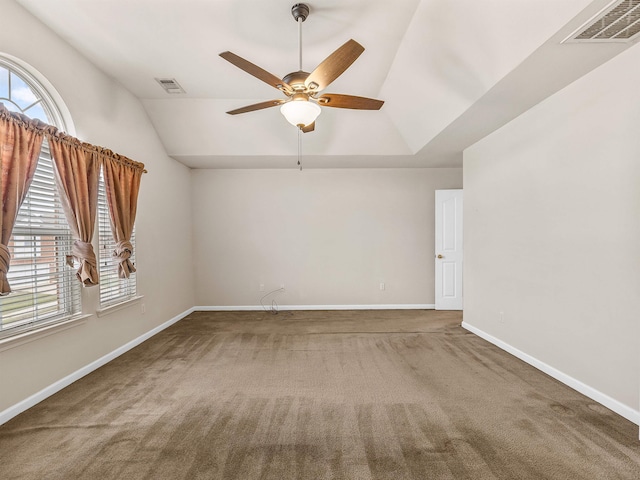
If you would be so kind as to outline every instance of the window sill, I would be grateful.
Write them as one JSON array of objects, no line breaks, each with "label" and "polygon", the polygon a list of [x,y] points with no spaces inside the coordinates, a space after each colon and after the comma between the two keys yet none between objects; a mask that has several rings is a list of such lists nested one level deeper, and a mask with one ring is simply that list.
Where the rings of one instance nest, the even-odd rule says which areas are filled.
[{"label": "window sill", "polygon": [[112,305],[107,306],[96,310],[96,313],[98,317],[106,316],[107,315],[123,309],[128,307],[139,302],[140,300],[144,298],[144,295],[141,295],[134,297],[123,302]]},{"label": "window sill", "polygon": [[0,337],[0,352],[25,344],[30,342],[68,329],[86,323],[87,319],[93,315],[90,314],[83,314],[64,320],[51,323],[26,330],[18,331],[5,337]]}]

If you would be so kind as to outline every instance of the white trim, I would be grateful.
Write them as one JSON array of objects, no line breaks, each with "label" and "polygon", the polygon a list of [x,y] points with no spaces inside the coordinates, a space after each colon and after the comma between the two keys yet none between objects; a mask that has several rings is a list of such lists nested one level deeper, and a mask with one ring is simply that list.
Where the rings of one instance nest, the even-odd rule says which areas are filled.
[{"label": "white trim", "polygon": [[96,316],[100,317],[104,316],[130,306],[135,303],[144,298],[144,295],[139,295],[134,297],[118,303],[106,306],[107,307],[100,308],[96,310]]},{"label": "white trim", "polygon": [[18,328],[15,334],[10,335],[0,338],[0,352],[13,348],[61,331],[86,323],[87,319],[91,317],[91,314],[82,314],[60,321],[51,322],[34,328],[28,325],[28,328],[23,330]]},{"label": "white trim", "polygon": [[591,387],[524,352],[485,332],[463,321],[462,327],[534,367],[584,395],[601,404],[635,424],[640,425],[640,411],[634,409]]},{"label": "white trim", "polygon": [[[293,311],[298,310],[302,311],[317,310],[426,310],[435,309],[435,304],[382,304],[360,305],[282,305],[278,304],[276,309],[284,311]],[[193,311],[258,311],[271,308],[270,304],[264,306],[260,305],[230,306],[197,306],[193,307]]]},{"label": "white trim", "polygon": [[1,412],[0,413],[0,426],[11,419],[45,399],[61,390],[77,380],[85,376],[138,345],[187,316],[194,311],[193,307],[176,316],[124,345],[57,381],[36,393]]}]

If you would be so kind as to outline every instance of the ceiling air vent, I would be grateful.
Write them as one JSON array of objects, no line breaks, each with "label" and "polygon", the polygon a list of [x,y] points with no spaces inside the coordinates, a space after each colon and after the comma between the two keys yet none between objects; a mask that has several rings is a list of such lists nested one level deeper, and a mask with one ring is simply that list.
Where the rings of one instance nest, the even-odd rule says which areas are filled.
[{"label": "ceiling air vent", "polygon": [[563,42],[628,42],[634,39],[640,31],[640,0],[615,0],[570,36]]},{"label": "ceiling air vent", "polygon": [[167,93],[172,94],[179,94],[186,93],[185,91],[175,79],[171,78],[154,78],[163,88]]}]

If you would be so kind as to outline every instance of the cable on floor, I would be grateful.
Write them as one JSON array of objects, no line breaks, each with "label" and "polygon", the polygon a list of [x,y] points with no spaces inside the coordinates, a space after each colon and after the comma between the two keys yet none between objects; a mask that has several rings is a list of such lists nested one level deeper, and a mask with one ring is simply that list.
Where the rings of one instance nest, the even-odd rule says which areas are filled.
[{"label": "cable on floor", "polygon": [[275,299],[275,298],[271,301],[271,305],[269,309],[265,306],[264,301],[265,298],[272,294],[276,293],[280,291],[284,291],[284,288],[280,288],[276,289],[269,292],[264,295],[260,300],[260,302],[265,312],[275,314],[273,315],[278,314],[278,305]]}]

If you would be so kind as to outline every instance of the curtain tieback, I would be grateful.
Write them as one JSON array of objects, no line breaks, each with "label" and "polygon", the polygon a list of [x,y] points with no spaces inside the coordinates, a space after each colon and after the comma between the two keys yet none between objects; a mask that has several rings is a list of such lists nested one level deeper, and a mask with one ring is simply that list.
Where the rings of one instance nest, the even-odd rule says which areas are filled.
[{"label": "curtain tieback", "polygon": [[9,250],[4,244],[0,244],[0,295],[8,295],[11,291],[6,275],[7,275],[9,268],[11,256]]},{"label": "curtain tieback", "polygon": [[122,261],[130,258],[133,252],[133,245],[128,241],[121,241],[116,244],[115,250],[113,252],[113,257],[117,258]]},{"label": "curtain tieback", "polygon": [[86,261],[91,265],[95,267],[97,266],[97,259],[93,249],[93,245],[90,243],[84,242],[80,240],[75,240],[72,246],[72,256],[76,258],[80,261]]},{"label": "curtain tieback", "polygon": [[76,274],[77,278],[86,286],[98,285],[97,259],[91,243],[84,242],[80,240],[75,240],[72,246],[71,256],[67,256],[67,263],[73,267],[73,259],[75,259],[81,264]]},{"label": "curtain tieback", "polygon": [[131,261],[129,260],[133,252],[133,245],[128,241],[121,241],[116,244],[116,248],[113,252],[113,257],[119,260],[118,270],[118,274],[119,278],[129,278],[131,273],[136,272],[136,269]]}]

